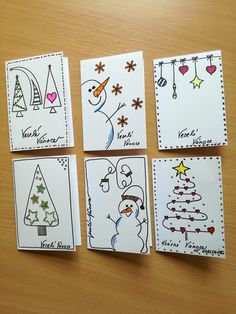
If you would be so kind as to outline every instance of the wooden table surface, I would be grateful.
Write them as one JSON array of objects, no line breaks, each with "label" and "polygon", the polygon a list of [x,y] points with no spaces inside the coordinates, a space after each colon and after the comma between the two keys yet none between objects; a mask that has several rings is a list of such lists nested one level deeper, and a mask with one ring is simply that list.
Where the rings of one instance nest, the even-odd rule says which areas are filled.
[{"label": "wooden table surface", "polygon": [[[0,312],[4,314],[9,313],[25,314],[32,313],[48,314],[55,313],[184,313],[231,313],[236,305],[235,269],[236,261],[236,204],[235,200],[236,174],[236,116],[235,67],[236,2],[232,0],[180,0],[176,1],[152,0],[119,1],[109,0],[90,1],[74,0],[57,1],[53,0],[0,0],[0,48],[1,68],[0,93],[1,97],[0,124]],[[147,119],[148,149],[144,151],[106,152],[101,155],[141,154],[148,153],[150,170],[151,158],[158,157],[218,155],[222,156],[226,239],[226,260],[223,259],[156,253],[153,246],[150,256],[105,252],[86,250],[86,228],[83,160],[85,156],[95,156],[99,154],[85,154],[82,149],[81,103],[79,65],[80,60],[140,50],[144,51]],[[229,143],[228,147],[219,147],[165,151],[158,151],[157,146],[152,60],[158,57],[164,57],[211,50],[222,49]],[[77,154],[81,212],[82,246],[76,253],[25,252],[16,250],[15,223],[12,184],[11,159],[15,158],[58,154]],[[64,51],[64,55],[69,57],[75,141],[75,148],[65,149],[55,149],[14,153],[9,153],[7,109],[4,61],[58,51]],[[148,173],[151,188],[151,172]]]}]

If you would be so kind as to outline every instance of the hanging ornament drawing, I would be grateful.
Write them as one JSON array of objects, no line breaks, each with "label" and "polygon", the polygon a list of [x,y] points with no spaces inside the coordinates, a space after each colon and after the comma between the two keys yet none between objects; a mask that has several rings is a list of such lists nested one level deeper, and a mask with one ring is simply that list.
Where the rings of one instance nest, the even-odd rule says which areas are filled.
[{"label": "hanging ornament drawing", "polygon": [[157,82],[157,85],[160,87],[164,87],[167,83],[167,81],[162,75],[163,62],[159,62],[160,70],[160,77]]},{"label": "hanging ornament drawing", "polygon": [[183,75],[188,72],[189,68],[185,63],[186,62],[186,58],[182,59],[180,59],[180,63],[183,65],[179,66],[179,70],[182,75]]},{"label": "hanging ornament drawing", "polygon": [[195,89],[196,87],[200,88],[201,83],[205,80],[202,80],[202,79],[198,77],[197,70],[197,63],[196,65],[198,57],[193,57],[192,59],[194,63],[195,76],[193,80],[189,82],[192,84],[193,84],[193,88]]},{"label": "hanging ornament drawing", "polygon": [[175,78],[175,69],[176,59],[172,60],[171,59],[171,63],[173,71],[173,86],[172,84],[173,91],[172,98],[175,99],[177,98],[176,88],[177,89]]},{"label": "hanging ornament drawing", "polygon": [[209,60],[210,65],[206,67],[206,71],[211,75],[216,71],[217,67],[214,65],[212,65],[212,61],[213,55],[208,55],[207,58],[207,60]]},{"label": "hanging ornament drawing", "polygon": [[43,101],[42,100],[42,95],[40,87],[37,79],[33,73],[33,72],[28,69],[24,67],[14,67],[9,70],[11,71],[15,70],[16,71],[20,71],[24,73],[28,79],[30,86],[30,100],[29,105],[32,106],[33,106],[33,110],[38,110],[40,105],[42,105]]},{"label": "hanging ornament drawing", "polygon": [[61,107],[62,106],[60,97],[58,91],[57,87],[52,71],[52,66],[50,65],[48,65],[48,72],[46,85],[44,101],[44,104],[43,108],[46,109],[50,108],[50,113],[55,113],[57,112],[55,108],[57,107]]},{"label": "hanging ornament drawing", "polygon": [[22,112],[27,111],[27,109],[23,93],[19,80],[19,76],[17,75],[16,74],[16,79],[14,91],[13,102],[12,108],[12,112],[16,112],[16,117],[23,117],[23,116]]}]

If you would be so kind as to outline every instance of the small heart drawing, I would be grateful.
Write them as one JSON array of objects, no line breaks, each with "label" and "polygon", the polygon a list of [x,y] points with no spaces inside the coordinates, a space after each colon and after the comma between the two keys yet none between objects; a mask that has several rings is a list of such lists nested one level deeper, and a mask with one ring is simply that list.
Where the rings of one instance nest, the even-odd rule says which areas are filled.
[{"label": "small heart drawing", "polygon": [[215,230],[215,228],[213,227],[208,227],[207,229],[210,234],[213,234]]},{"label": "small heart drawing", "polygon": [[179,70],[183,76],[187,71],[188,73],[189,67],[187,65],[183,65],[179,67]]},{"label": "small heart drawing", "polygon": [[179,188],[179,186],[175,186],[175,189],[178,190]]},{"label": "small heart drawing", "polygon": [[217,69],[215,65],[209,65],[211,66],[207,66],[206,69],[207,72],[212,75],[216,70]]},{"label": "small heart drawing", "polygon": [[169,217],[168,216],[164,216],[165,219],[167,220]]},{"label": "small heart drawing", "polygon": [[195,209],[196,214],[197,213],[200,213],[200,210],[199,209]]},{"label": "small heart drawing", "polygon": [[188,178],[186,178],[185,181],[188,182],[191,180]]},{"label": "small heart drawing", "polygon": [[198,234],[200,231],[200,230],[201,229],[197,228],[195,229]]},{"label": "small heart drawing", "polygon": [[170,209],[173,211],[173,213],[176,209],[174,207]]},{"label": "small heart drawing", "polygon": [[191,192],[192,196],[195,196],[196,194],[196,192]]},{"label": "small heart drawing", "polygon": [[182,211],[185,212],[186,212],[186,208],[183,208]]},{"label": "small heart drawing", "polygon": [[186,200],[186,203],[189,204],[190,202],[190,200]]},{"label": "small heart drawing", "polygon": [[190,221],[194,221],[194,218],[192,217],[189,218]]},{"label": "small heart drawing", "polygon": [[172,200],[173,205],[176,201],[177,200]]},{"label": "small heart drawing", "polygon": [[182,232],[183,234],[186,230],[186,228],[184,227],[180,227],[181,234]]},{"label": "small heart drawing", "polygon": [[183,195],[183,194],[182,190],[180,193],[179,191],[179,195]]},{"label": "small heart drawing", "polygon": [[52,103],[56,100],[57,96],[57,93],[53,92],[54,93],[48,93],[47,95],[47,99]]},{"label": "small heart drawing", "polygon": [[183,188],[186,190],[188,190],[188,187],[186,186]]},{"label": "small heart drawing", "polygon": [[175,217],[178,219],[178,221],[181,217],[179,215]]},{"label": "small heart drawing", "polygon": [[169,229],[173,232],[176,230],[174,229],[176,228],[172,227]]}]

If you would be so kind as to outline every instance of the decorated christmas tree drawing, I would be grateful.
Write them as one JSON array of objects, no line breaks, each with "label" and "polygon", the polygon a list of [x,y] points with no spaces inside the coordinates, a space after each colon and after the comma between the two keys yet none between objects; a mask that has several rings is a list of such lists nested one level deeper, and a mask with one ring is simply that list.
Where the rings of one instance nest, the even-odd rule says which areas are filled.
[{"label": "decorated christmas tree drawing", "polygon": [[31,104],[29,105],[33,106],[33,110],[39,110],[39,106],[42,105],[42,99],[41,94],[37,87],[33,81],[32,79],[31,83],[32,81],[33,91],[33,99]]},{"label": "decorated christmas tree drawing", "polygon": [[[162,223],[163,227],[169,230],[173,233],[177,232],[181,233],[185,235],[185,240],[188,241],[188,235],[192,233],[198,234],[199,233],[207,233],[212,235],[215,231],[214,226],[207,224],[208,220],[208,217],[203,208],[205,204],[201,202],[203,197],[199,194],[197,192],[195,183],[186,175],[186,171],[190,170],[190,168],[186,167],[182,160],[179,165],[173,168],[176,172],[177,183],[173,190],[173,195],[169,195],[170,200],[166,205],[167,209],[169,210],[170,214],[164,216]],[[193,176],[192,179],[196,179]]]},{"label": "decorated christmas tree drawing", "polygon": [[39,237],[40,236],[47,236],[47,227],[56,227],[59,223],[59,218],[55,207],[51,197],[47,186],[41,170],[39,165],[37,165],[34,175],[29,194],[27,202],[26,211],[24,217],[24,223],[28,226],[37,227]]},{"label": "decorated christmas tree drawing", "polygon": [[42,106],[46,109],[50,108],[50,113],[56,113],[56,111],[55,107],[60,107],[62,106],[56,83],[52,72],[52,67],[50,64],[48,67],[48,72],[46,85],[44,101],[44,106]]},{"label": "decorated christmas tree drawing", "polygon": [[27,110],[27,109],[23,93],[19,80],[19,76],[17,74],[16,76],[16,80],[14,92],[13,101],[12,112],[16,112],[16,117],[23,117],[23,116],[22,112]]}]

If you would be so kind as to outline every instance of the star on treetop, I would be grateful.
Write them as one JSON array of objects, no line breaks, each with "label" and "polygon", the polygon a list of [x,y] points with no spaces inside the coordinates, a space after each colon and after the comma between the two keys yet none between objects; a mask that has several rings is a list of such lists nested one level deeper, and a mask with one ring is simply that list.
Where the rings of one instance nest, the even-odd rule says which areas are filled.
[{"label": "star on treetop", "polygon": [[181,175],[179,174],[183,174],[186,175],[186,171],[190,169],[191,168],[186,167],[183,163],[183,161],[181,161],[181,162],[178,166],[174,167],[171,168],[177,171],[176,176]]},{"label": "star on treetop", "polygon": [[42,183],[38,186],[36,186],[37,188],[37,193],[44,193],[45,188]]}]

